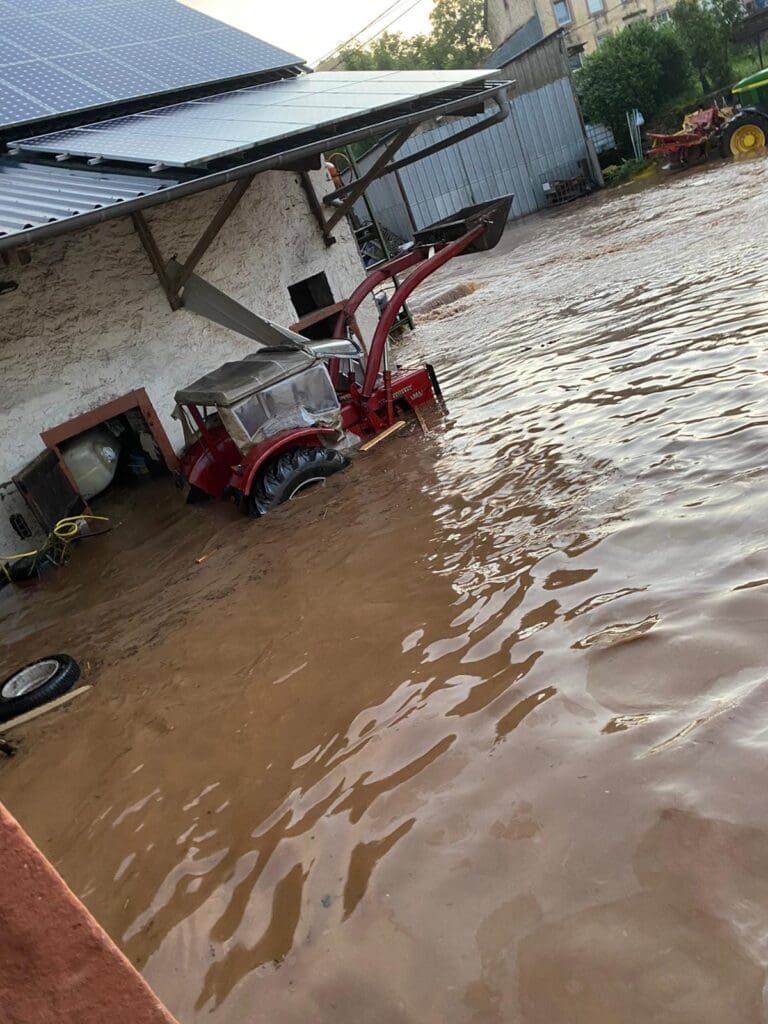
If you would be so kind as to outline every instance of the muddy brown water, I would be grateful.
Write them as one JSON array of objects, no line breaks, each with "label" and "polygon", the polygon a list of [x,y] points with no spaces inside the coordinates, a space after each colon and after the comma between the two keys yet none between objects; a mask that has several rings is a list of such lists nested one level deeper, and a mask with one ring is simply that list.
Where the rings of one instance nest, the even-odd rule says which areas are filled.
[{"label": "muddy brown water", "polygon": [[512,229],[500,254],[464,260],[445,281],[472,280],[481,286],[450,307],[433,311],[407,345],[439,366],[449,407],[446,418],[430,414],[430,434],[393,438],[316,492],[261,522],[248,522],[223,505],[184,507],[170,486],[133,492],[113,504],[113,533],[81,545],[70,565],[33,591],[0,593],[0,654],[8,668],[56,649],[77,655],[93,691],[21,733],[22,753],[0,767],[2,798],[183,1024],[245,1022],[520,1022],[524,1024],[752,1024],[766,1019],[765,984],[768,961],[768,473],[768,274],[764,253],[768,165],[761,161],[670,179],[662,188],[618,193]]}]

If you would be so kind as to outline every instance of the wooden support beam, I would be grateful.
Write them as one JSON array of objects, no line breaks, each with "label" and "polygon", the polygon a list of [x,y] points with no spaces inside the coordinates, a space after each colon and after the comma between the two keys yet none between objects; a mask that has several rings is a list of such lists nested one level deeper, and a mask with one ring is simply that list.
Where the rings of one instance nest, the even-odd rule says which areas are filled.
[{"label": "wooden support beam", "polygon": [[415,130],[415,126],[409,126],[397,132],[393,139],[386,145],[381,154],[361,178],[324,197],[324,203],[335,207],[334,211],[325,222],[324,232],[328,233],[341,220],[348,215],[357,199],[363,194],[371,182],[380,176],[393,155],[399,150]]},{"label": "wooden support beam", "polygon": [[247,191],[254,179],[255,174],[245,178],[239,179],[228,194],[202,234],[184,263],[178,276],[174,281],[174,285],[177,292],[181,290],[210,246],[217,236]]},{"label": "wooden support beam", "polygon": [[321,229],[326,247],[329,247],[337,241],[327,228],[326,221],[322,205],[314,188],[311,178],[307,172],[302,171],[299,176],[299,180],[302,188],[306,194],[310,209]]},{"label": "wooden support beam", "polygon": [[167,273],[165,263],[153,234],[142,212],[138,211],[131,214],[132,221],[172,310],[180,309],[181,301],[177,290],[171,282]]},{"label": "wooden support beam", "polygon": [[184,285],[243,197],[254,179],[255,174],[238,180],[220,206],[203,232],[176,276],[171,277],[152,231],[141,211],[136,212],[131,215],[135,227],[172,310],[177,311],[183,304],[180,293]]}]

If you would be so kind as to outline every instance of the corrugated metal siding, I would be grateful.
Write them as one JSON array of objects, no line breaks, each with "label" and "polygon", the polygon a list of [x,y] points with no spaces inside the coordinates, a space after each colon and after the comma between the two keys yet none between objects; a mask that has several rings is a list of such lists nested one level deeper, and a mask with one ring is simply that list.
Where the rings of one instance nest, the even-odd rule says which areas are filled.
[{"label": "corrugated metal siding", "polygon": [[24,163],[9,159],[0,159],[0,237],[52,223],[154,193],[178,183],[169,180],[129,175],[100,174],[92,171],[78,171]]},{"label": "corrugated metal siding", "polygon": [[[452,147],[403,169],[401,176],[418,229],[447,216],[461,207],[512,192],[515,196],[511,216],[517,217],[532,213],[547,205],[542,185],[545,181],[576,176],[581,171],[579,163],[588,157],[584,132],[569,80],[560,80],[511,100],[509,117],[504,121]],[[404,203],[391,176],[370,186],[368,196],[381,222],[400,237],[410,237],[410,226]],[[407,142],[399,155],[409,155],[453,134],[470,124],[473,119],[462,119],[421,134]]]},{"label": "corrugated metal siding", "polygon": [[[511,218],[533,213],[547,205],[543,182],[574,177],[583,171],[579,163],[589,159],[586,137],[562,47],[562,34],[558,32],[528,50],[505,69],[523,88],[513,90],[508,119],[402,170],[400,174],[418,229],[451,214],[461,207],[512,192],[515,196]],[[367,193],[381,223],[400,237],[410,237],[410,225],[405,206],[392,175],[373,184]],[[478,118],[465,118],[451,121],[409,139],[397,155],[408,156],[462,130]],[[375,154],[361,161],[361,171],[375,159]]]}]

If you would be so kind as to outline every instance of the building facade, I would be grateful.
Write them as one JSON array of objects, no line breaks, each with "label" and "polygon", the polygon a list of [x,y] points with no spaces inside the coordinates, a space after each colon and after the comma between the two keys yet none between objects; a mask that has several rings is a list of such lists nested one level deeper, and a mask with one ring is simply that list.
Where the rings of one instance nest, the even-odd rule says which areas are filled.
[{"label": "building facade", "polygon": [[[454,210],[508,193],[514,196],[509,215],[510,220],[525,216],[555,204],[566,190],[572,198],[603,182],[590,130],[584,124],[569,67],[562,31],[557,31],[527,46],[516,58],[498,60],[496,73],[515,84],[510,94],[508,117],[471,138],[462,138],[444,152],[421,159],[394,175],[373,183],[367,192],[368,201],[381,225],[397,239],[408,239],[413,231],[450,214]],[[416,155],[467,130],[476,118],[468,117],[451,124],[432,125],[406,142],[403,155]],[[376,149],[358,161],[363,170],[376,161]],[[357,214],[364,221],[366,210],[358,203]]]},{"label": "building facade", "polygon": [[636,21],[649,19],[659,24],[670,19],[671,0],[485,0],[485,24],[490,40],[496,49],[489,59],[488,66],[497,66],[501,55],[507,62],[533,43],[560,28],[564,32],[572,69],[578,69],[585,54],[592,52],[611,34]]},{"label": "building facade", "polygon": [[[171,310],[129,216],[40,242],[29,248],[29,262],[0,266],[0,277],[17,285],[0,296],[0,435],[5,440],[0,453],[0,552],[19,551],[20,540],[11,527],[11,515],[22,515],[31,527],[35,522],[11,478],[42,452],[42,434],[143,389],[174,451],[182,447],[183,435],[173,415],[175,391],[225,361],[240,358],[255,348],[252,340],[184,309]],[[233,299],[282,325],[290,325],[300,319],[289,290],[322,273],[335,300],[349,296],[364,275],[358,251],[345,220],[336,227],[337,244],[327,247],[295,173],[275,171],[258,176],[199,265],[198,273]],[[215,189],[154,208],[145,214],[163,255],[188,252],[229,190]],[[374,325],[375,309],[372,302],[360,319],[365,334]],[[313,172],[314,187],[321,193],[332,188],[323,172]]]},{"label": "building facade", "polygon": [[[174,393],[226,362],[243,358],[259,346],[258,333],[244,321],[254,314],[308,332],[332,330],[328,310],[352,295],[365,273],[347,217],[355,200],[424,121],[502,105],[507,88],[482,69],[420,72],[310,73],[301,59],[169,0],[148,0],[153,17],[147,21],[129,5],[101,6],[97,0],[83,0],[61,16],[67,31],[45,31],[43,5],[9,0],[19,15],[8,23],[15,33],[0,79],[0,392],[0,551],[15,560],[111,485],[143,475],[177,473],[185,438],[175,414]],[[338,189],[324,166],[323,154],[346,144],[386,136],[386,158],[364,181]],[[71,468],[88,445],[109,465],[91,481]],[[376,307],[370,299],[356,326],[369,338]]]}]

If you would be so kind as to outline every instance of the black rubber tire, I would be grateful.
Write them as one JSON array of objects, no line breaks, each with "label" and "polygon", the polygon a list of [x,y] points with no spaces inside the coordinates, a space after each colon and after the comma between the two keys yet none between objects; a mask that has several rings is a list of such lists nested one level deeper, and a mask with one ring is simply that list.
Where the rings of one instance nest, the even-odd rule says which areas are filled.
[{"label": "black rubber tire", "polygon": [[325,479],[349,465],[349,460],[336,450],[319,447],[297,447],[284,452],[268,463],[259,474],[245,504],[247,513],[252,516],[261,516],[288,500],[302,487],[320,479]]},{"label": "black rubber tire", "polygon": [[[69,691],[80,676],[80,668],[73,658],[67,655],[49,655],[18,670],[0,684],[0,721],[7,721],[35,708],[43,705]],[[4,697],[3,693],[8,685],[23,672],[46,662],[53,662],[57,663],[52,675],[33,689],[16,697]]]},{"label": "black rubber tire", "polygon": [[731,151],[731,138],[740,127],[747,125],[754,125],[760,128],[768,140],[768,117],[759,111],[750,109],[742,111],[733,117],[726,125],[722,132],[720,144],[721,156],[725,158],[733,158],[734,154]]}]

